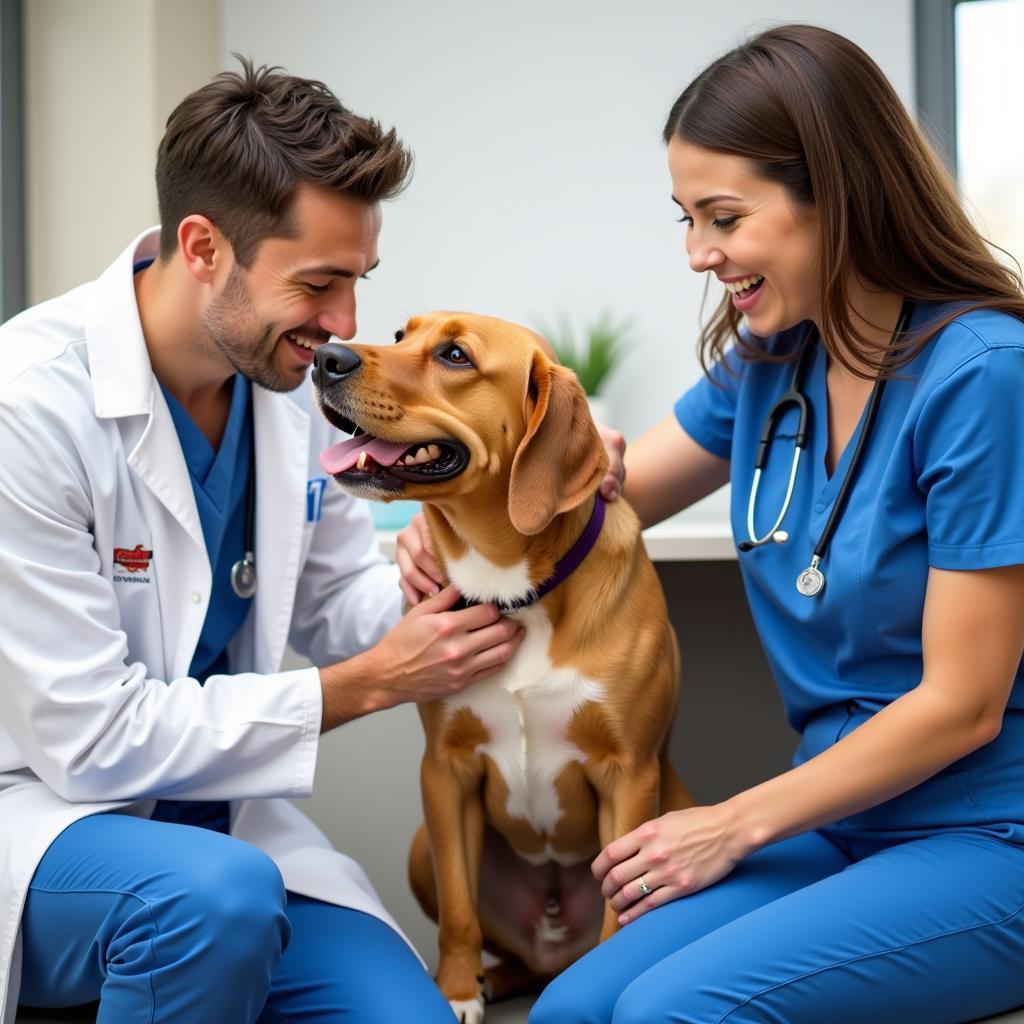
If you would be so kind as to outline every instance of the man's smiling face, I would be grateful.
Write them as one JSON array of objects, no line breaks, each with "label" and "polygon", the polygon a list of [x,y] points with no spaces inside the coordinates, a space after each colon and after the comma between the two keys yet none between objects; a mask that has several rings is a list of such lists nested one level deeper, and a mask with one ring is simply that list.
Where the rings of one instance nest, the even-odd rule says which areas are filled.
[{"label": "man's smiling face", "polygon": [[271,391],[290,391],[302,384],[316,348],[333,336],[349,341],[356,333],[355,283],[376,266],[378,239],[382,220],[379,204],[367,204],[308,186],[299,188],[291,208],[294,237],[268,237],[261,242],[251,268],[233,264],[223,287],[207,308],[202,319],[210,342],[238,371]]}]

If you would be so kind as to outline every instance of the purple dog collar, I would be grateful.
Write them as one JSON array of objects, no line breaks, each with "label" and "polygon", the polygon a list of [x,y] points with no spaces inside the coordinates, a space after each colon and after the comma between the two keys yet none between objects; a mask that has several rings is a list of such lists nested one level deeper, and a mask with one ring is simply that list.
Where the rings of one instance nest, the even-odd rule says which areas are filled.
[{"label": "purple dog collar", "polygon": [[574,545],[556,565],[553,574],[536,589],[521,598],[509,603],[469,601],[462,597],[453,608],[458,609],[481,603],[494,603],[501,612],[514,611],[534,604],[568,578],[582,562],[592,549],[597,540],[603,526],[605,515],[605,500],[596,493],[592,511],[586,526]]}]

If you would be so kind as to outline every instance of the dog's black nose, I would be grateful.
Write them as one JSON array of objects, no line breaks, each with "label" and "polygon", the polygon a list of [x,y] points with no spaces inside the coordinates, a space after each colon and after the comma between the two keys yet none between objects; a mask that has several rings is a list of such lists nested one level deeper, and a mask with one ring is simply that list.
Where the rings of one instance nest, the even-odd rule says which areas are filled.
[{"label": "dog's black nose", "polygon": [[329,343],[319,347],[314,354],[313,363],[312,380],[315,385],[324,388],[338,383],[355,371],[362,364],[359,356],[349,348],[341,344]]}]

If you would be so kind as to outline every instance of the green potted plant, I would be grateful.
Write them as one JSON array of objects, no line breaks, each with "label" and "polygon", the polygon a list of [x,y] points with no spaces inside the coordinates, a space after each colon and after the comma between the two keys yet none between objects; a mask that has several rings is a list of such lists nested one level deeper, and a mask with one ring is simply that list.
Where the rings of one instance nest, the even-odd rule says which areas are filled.
[{"label": "green potted plant", "polygon": [[585,327],[579,336],[573,328],[568,316],[563,315],[554,329],[541,327],[540,332],[552,346],[560,363],[574,372],[588,397],[592,415],[595,420],[606,425],[610,420],[604,388],[612,373],[627,353],[635,323],[631,318],[616,318],[607,310]]}]

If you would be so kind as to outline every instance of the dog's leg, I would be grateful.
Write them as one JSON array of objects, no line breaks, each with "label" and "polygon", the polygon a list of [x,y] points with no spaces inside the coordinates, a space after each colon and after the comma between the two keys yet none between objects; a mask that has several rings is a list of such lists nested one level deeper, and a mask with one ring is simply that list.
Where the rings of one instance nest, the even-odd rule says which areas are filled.
[{"label": "dog's leg", "polygon": [[487,1002],[497,1002],[526,994],[539,992],[549,979],[541,977],[524,964],[520,959],[511,954],[503,953],[498,963],[485,969],[485,989]]},{"label": "dog's leg", "polygon": [[484,821],[482,805],[477,790],[480,778],[465,772],[456,773],[438,757],[427,752],[422,764],[422,781],[427,831],[433,856],[439,927],[438,936],[440,957],[437,982],[460,1024],[481,1024],[484,1016],[483,973],[481,960],[482,938],[476,906]]},{"label": "dog's leg", "polygon": [[[598,794],[599,805],[598,814],[600,843],[603,848],[615,839],[624,835],[658,815],[659,809],[660,770],[657,759],[631,770],[624,770],[620,767],[610,768],[595,773],[592,782]],[[599,941],[603,941],[619,930],[618,913],[607,902]]]},{"label": "dog's leg", "polygon": [[425,825],[421,825],[414,836],[410,849],[407,868],[410,885],[414,895],[424,913],[436,923],[438,917],[437,894],[428,835]]},{"label": "dog's leg", "polygon": [[674,810],[680,810],[695,806],[697,802],[689,790],[680,779],[669,759],[667,747],[662,750],[660,757],[660,790],[658,814],[662,815]]}]

